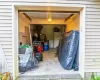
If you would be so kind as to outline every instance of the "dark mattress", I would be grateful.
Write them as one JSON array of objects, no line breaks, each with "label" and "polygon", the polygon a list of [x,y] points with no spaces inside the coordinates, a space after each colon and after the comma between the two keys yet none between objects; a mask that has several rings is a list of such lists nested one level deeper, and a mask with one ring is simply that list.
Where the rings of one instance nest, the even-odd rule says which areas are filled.
[{"label": "dark mattress", "polygon": [[67,33],[67,35],[63,35],[63,36],[60,41],[59,45],[58,49],[59,47],[58,52],[58,59],[62,67],[67,70],[72,70],[70,69],[78,70],[78,58],[79,60],[78,55],[78,50],[79,36],[79,32],[77,31],[69,31],[71,32]]}]

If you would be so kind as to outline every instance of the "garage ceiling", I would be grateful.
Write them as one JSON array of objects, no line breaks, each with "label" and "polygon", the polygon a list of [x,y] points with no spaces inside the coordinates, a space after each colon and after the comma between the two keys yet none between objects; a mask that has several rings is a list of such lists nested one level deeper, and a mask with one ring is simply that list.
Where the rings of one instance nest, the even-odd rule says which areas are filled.
[{"label": "garage ceiling", "polygon": [[[26,14],[31,18],[36,19],[46,19],[48,15],[48,12],[23,12]],[[50,14],[53,20],[54,19],[65,19],[69,17],[69,16],[73,14],[74,13],[60,13],[56,12],[58,13],[52,12],[54,13],[50,13]]]}]

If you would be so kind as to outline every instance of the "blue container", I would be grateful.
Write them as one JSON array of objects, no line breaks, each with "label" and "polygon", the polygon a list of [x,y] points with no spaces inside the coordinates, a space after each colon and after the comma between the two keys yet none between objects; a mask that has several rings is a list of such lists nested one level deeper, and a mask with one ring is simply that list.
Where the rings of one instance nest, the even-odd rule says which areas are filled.
[{"label": "blue container", "polygon": [[49,46],[47,42],[45,43],[44,44],[44,51],[47,51],[49,48]]}]

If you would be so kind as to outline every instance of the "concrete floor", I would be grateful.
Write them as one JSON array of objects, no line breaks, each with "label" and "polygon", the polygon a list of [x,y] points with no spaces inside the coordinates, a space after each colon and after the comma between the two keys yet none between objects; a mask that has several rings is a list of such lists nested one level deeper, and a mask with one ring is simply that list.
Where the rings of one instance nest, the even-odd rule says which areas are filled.
[{"label": "concrete floor", "polygon": [[42,61],[38,64],[38,68],[34,69],[30,71],[28,71],[21,75],[54,75],[57,74],[55,75],[68,74],[78,74],[78,72],[77,71],[69,70],[71,71],[65,70],[63,69],[60,64],[57,57],[56,56],[56,49],[51,49],[47,51],[44,51],[43,54],[43,61]]}]

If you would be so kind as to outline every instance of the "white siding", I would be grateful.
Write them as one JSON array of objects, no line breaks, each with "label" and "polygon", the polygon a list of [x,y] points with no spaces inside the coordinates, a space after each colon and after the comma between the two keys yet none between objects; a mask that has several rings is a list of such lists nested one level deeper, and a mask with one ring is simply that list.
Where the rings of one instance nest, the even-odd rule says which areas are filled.
[{"label": "white siding", "polygon": [[[73,0],[75,1],[71,0],[66,1],[64,0],[63,1],[57,0],[52,0],[55,4],[55,2],[58,3],[63,3],[67,5],[68,4],[79,4],[86,5],[86,44],[85,59],[85,70],[88,71],[86,70],[91,70],[92,72],[92,69],[100,69],[100,62],[99,64],[100,60],[100,33],[99,35],[100,31],[100,0]],[[9,0],[11,1],[7,0],[0,0],[1,4],[0,5],[0,41],[2,44],[2,46],[4,50],[6,57],[8,61],[8,65],[10,70],[12,70],[12,13],[11,15],[12,9],[11,4],[16,3],[28,3],[41,2],[38,0]],[[40,1],[42,2],[46,1],[44,0]],[[8,4],[9,5],[5,5],[4,3]]]},{"label": "white siding", "polygon": [[0,42],[4,51],[7,61],[9,69],[9,71],[13,72],[12,71],[12,10],[11,5],[7,6],[9,5],[2,5],[4,6],[0,5]]}]

